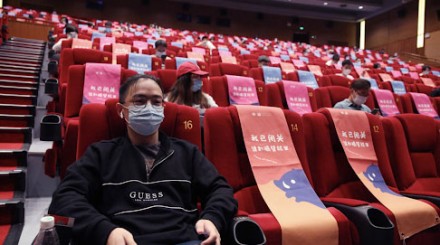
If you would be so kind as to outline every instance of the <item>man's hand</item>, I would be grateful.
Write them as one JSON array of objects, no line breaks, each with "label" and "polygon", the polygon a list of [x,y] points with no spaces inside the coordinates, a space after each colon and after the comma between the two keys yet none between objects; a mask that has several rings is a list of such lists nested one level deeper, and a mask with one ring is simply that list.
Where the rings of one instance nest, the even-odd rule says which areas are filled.
[{"label": "man's hand", "polygon": [[207,238],[200,244],[203,245],[209,245],[211,244],[220,245],[220,235],[217,229],[214,224],[210,221],[205,219],[201,219],[195,224],[196,232],[200,235],[205,235]]},{"label": "man's hand", "polygon": [[117,228],[113,230],[112,231],[107,240],[107,245],[137,245],[133,238],[132,234],[128,231],[122,228]]}]

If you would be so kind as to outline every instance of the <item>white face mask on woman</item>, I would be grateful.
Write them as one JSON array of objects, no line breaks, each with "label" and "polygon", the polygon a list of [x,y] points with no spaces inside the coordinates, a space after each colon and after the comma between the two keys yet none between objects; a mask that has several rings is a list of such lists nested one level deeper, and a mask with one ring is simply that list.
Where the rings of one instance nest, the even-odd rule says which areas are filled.
[{"label": "white face mask on woman", "polygon": [[193,92],[197,92],[197,91],[201,90],[201,89],[203,85],[202,79],[199,78],[195,79],[194,77],[193,82],[193,84],[191,88],[191,89]]},{"label": "white face mask on woman", "polygon": [[351,71],[351,69],[343,69],[342,72],[343,75],[346,76],[350,75]]},{"label": "white face mask on woman", "polygon": [[159,128],[164,118],[164,106],[157,106],[147,105],[143,108],[139,110],[135,108],[136,107],[132,105],[128,107],[129,114],[127,122],[130,128],[137,133],[144,136],[148,136],[156,132]]}]

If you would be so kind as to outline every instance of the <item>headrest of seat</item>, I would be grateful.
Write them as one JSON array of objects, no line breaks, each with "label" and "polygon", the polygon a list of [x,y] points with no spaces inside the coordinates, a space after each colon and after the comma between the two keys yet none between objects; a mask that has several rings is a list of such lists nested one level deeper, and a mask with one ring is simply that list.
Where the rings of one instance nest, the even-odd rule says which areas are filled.
[{"label": "headrest of seat", "polygon": [[[170,103],[165,103],[164,108],[164,119],[159,129],[169,136],[174,137],[188,141],[196,145],[201,149],[201,139],[200,120],[198,111],[191,107]],[[126,123],[117,112],[116,105],[118,103],[118,99],[110,99],[106,101],[105,105],[107,109],[107,116],[110,134],[109,132],[110,138],[120,137],[126,133]]]},{"label": "headrest of seat", "polygon": [[424,152],[429,151],[433,151],[437,143],[438,145],[437,139],[440,132],[438,131],[437,122],[432,118],[428,116],[417,114],[404,114],[396,116],[400,121],[405,132],[407,138],[408,146],[410,151]]},{"label": "headrest of seat", "polygon": [[100,50],[86,49],[74,49],[73,52],[74,63],[77,64],[84,64],[88,62],[93,63],[111,63],[112,61],[112,54],[108,52],[98,51]]}]

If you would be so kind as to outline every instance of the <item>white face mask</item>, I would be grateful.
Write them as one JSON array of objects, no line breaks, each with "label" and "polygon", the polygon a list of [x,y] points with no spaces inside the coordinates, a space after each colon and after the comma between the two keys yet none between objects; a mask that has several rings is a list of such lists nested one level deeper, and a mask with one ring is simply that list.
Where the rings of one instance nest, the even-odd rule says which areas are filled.
[{"label": "white face mask", "polygon": [[351,69],[343,69],[342,72],[343,75],[346,76],[350,74],[351,73]]},{"label": "white face mask", "polygon": [[356,95],[353,99],[353,103],[360,106],[366,102],[367,101],[367,97],[356,94]]},{"label": "white face mask", "polygon": [[147,136],[151,135],[156,132],[159,128],[164,118],[164,106],[157,106],[147,105],[145,108],[138,110],[132,105],[128,107],[129,113],[128,120],[128,124],[131,129],[140,135]]},{"label": "white face mask", "polygon": [[156,51],[156,57],[163,58],[161,57],[165,55],[166,57],[166,51],[164,52]]}]

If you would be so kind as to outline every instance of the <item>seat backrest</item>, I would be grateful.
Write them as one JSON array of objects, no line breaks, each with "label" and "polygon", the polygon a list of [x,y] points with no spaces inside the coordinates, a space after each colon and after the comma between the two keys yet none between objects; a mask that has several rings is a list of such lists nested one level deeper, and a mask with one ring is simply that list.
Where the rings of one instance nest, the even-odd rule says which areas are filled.
[{"label": "seat backrest", "polygon": [[[173,59],[166,59],[165,62],[165,69],[177,69],[176,66],[176,62],[175,58],[171,58]],[[206,63],[207,62],[197,61],[197,65],[199,66],[201,70],[206,71],[208,71],[208,67]]]},{"label": "seat backrest", "polygon": [[[325,87],[322,87],[315,89],[315,96],[318,110],[319,108],[328,107],[332,107],[337,103],[349,97],[350,93],[350,89],[345,87],[339,86],[329,86]],[[374,103],[373,96],[368,96],[368,98],[365,104],[366,105],[371,109],[374,108]]]},{"label": "seat backrest", "polygon": [[[275,82],[277,83],[267,84],[265,85],[266,91],[267,105],[270,106],[278,107],[284,109],[288,109],[288,107],[285,94],[283,82]],[[312,110],[312,111],[316,111],[317,107],[314,91],[311,87],[307,87],[309,97]]]},{"label": "seat backrest", "polygon": [[[239,204],[239,209],[247,212],[251,214],[265,212],[270,212],[262,198],[254,179],[245,147],[239,118],[237,110],[235,106],[215,108],[207,110],[205,115],[204,130],[205,156],[214,164],[217,169],[227,180],[234,190],[235,196]],[[303,129],[301,118],[297,113],[285,110],[284,113],[287,121],[294,145],[298,154],[301,163],[306,162]],[[308,169],[304,168],[305,172],[308,173]]]},{"label": "seat backrest", "polygon": [[112,53],[91,49],[78,49],[64,48],[61,53],[59,65],[59,84],[63,84],[67,83],[68,79],[68,70],[71,65],[82,65],[86,63],[112,63]]},{"label": "seat backrest", "polygon": [[211,64],[210,67],[210,75],[213,76],[233,75],[238,76],[248,76],[249,72],[247,67],[241,65],[226,63],[219,63],[215,64]]},{"label": "seat backrest", "polygon": [[428,116],[416,114],[402,114],[394,117],[382,119],[385,131],[390,159],[390,163],[398,188],[403,191],[407,190],[427,192],[440,192],[440,122]]},{"label": "seat backrest", "polygon": [[[207,92],[211,95],[218,106],[225,107],[230,105],[229,96],[228,84],[226,76],[211,76],[206,82]],[[257,92],[257,94],[260,105],[267,105],[267,101],[265,91],[265,85],[263,81],[254,80]]]},{"label": "seat backrest", "polygon": [[[117,112],[116,106],[118,99],[110,99],[104,104],[90,104],[84,105],[81,109],[79,121],[78,144],[76,157],[80,158],[90,144],[102,140],[106,140],[122,136],[126,134],[126,127],[125,120],[121,118]],[[186,140],[195,145],[201,150],[201,134],[199,113],[196,109],[187,106],[170,103],[165,103],[164,112],[165,117],[159,129],[164,132],[169,136],[181,139]]]},{"label": "seat backrest", "polygon": [[[66,95],[66,100],[64,114],[65,117],[75,117],[79,115],[82,105],[83,95],[83,91],[85,76],[85,65],[74,65],[69,68],[69,78],[67,86]],[[135,71],[125,69],[121,67],[121,84],[125,82],[128,78],[137,74]]]},{"label": "seat backrest", "polygon": [[[403,107],[402,102],[401,96],[398,95],[393,93],[394,99],[395,102],[398,109],[400,113],[404,113],[405,112]],[[379,104],[378,103],[377,98],[374,92],[371,92],[370,95],[373,99],[374,103],[374,108],[379,108]],[[371,106],[370,109],[372,109]]]},{"label": "seat backrest", "polygon": [[157,70],[157,75],[161,81],[162,83],[162,87],[164,91],[164,93],[168,93],[176,81],[177,79],[177,71],[174,69],[166,69],[164,70]]},{"label": "seat backrest", "polygon": [[340,86],[349,88],[352,81],[349,79],[345,77],[336,75],[329,75],[328,77],[330,78],[330,82],[332,86]]},{"label": "seat backrest", "polygon": [[[369,202],[376,201],[372,195],[361,182],[349,164],[341,144],[338,138],[334,124],[329,111],[327,110],[322,110],[316,113],[311,113],[303,115],[303,123],[305,130],[307,157],[312,180],[314,184],[315,190],[320,197],[347,198],[361,200]],[[367,114],[370,125],[374,146],[378,160],[379,167],[384,176],[385,182],[391,186],[396,186],[389,167],[386,143],[383,128],[379,118],[371,114]]]},{"label": "seat backrest", "polygon": [[[128,54],[124,54],[122,55],[117,55],[117,64],[120,64],[123,68],[128,69],[128,62],[129,56]],[[162,64],[162,60],[161,59],[156,57],[152,57],[152,69],[153,71],[161,69]]]},{"label": "seat backrest", "polygon": [[241,65],[245,66],[249,68],[257,68],[259,66],[258,61],[259,60],[250,59],[248,60],[243,60],[241,61]]}]

